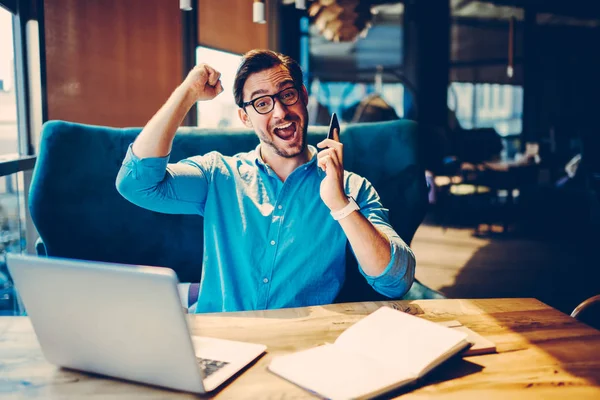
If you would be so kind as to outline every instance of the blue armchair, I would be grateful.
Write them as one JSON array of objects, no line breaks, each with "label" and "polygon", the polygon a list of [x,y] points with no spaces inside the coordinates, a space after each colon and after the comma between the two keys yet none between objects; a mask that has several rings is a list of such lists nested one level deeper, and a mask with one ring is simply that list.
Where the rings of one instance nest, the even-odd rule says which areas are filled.
[{"label": "blue armchair", "polygon": [[[33,221],[40,235],[37,253],[52,256],[131,264],[165,266],[175,270],[181,282],[200,282],[203,256],[203,220],[201,216],[159,214],[137,207],[123,199],[115,189],[115,179],[128,146],[140,132],[141,128],[112,128],[57,121],[49,121],[43,127],[39,154],[30,188],[29,205]],[[384,204],[390,211],[391,222],[401,237],[409,244],[425,213],[427,205],[427,192],[424,173],[418,162],[416,124],[402,119],[391,122],[349,125],[343,128],[341,139],[345,146],[345,168],[369,179],[378,191]],[[216,150],[228,155],[252,149],[258,142],[256,135],[250,130],[180,128],[175,139],[171,155],[171,163],[189,156]],[[358,272],[353,256],[348,256],[348,279],[337,301],[360,301],[381,299]],[[416,282],[404,298],[437,298],[443,296]],[[308,143],[315,144],[325,137],[326,129],[310,127]],[[189,294],[191,304],[197,294],[197,285],[192,285]]]}]

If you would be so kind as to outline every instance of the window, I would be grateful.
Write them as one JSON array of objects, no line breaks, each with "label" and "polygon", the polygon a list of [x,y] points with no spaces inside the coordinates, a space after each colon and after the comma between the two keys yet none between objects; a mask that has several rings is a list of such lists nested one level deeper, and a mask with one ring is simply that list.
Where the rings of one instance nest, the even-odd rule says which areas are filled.
[{"label": "window", "polygon": [[368,96],[378,94],[384,102],[392,108],[398,118],[403,118],[404,114],[404,86],[400,83],[387,83],[383,84],[380,93],[375,89],[375,85],[371,83],[335,82],[321,82],[315,78],[310,86],[309,116],[311,125],[327,125],[329,122],[329,115],[335,111],[342,122],[352,122],[360,103]]},{"label": "window", "polygon": [[241,60],[241,56],[236,54],[216,50],[200,46],[196,50],[196,64],[204,62],[208,64],[221,73],[221,80],[224,90],[221,94],[211,101],[202,101],[197,103],[198,117],[198,126],[202,128],[217,128],[244,127],[238,115],[238,108],[235,102],[233,94],[233,84],[236,72]]},{"label": "window", "polygon": [[448,107],[455,112],[458,121],[463,129],[492,127],[502,136],[520,134],[522,130],[523,94],[523,87],[514,85],[480,84],[452,82],[448,91]]},{"label": "window", "polygon": [[494,109],[495,107],[495,97],[497,89],[496,85],[492,85],[487,87],[488,91],[488,99],[489,97],[488,105],[490,109]]},{"label": "window", "polygon": [[13,289],[12,281],[8,272],[5,260],[5,254],[9,252],[16,253],[20,253],[24,251],[26,246],[26,232],[24,188],[24,173],[20,172],[1,177],[0,180],[0,315],[13,315],[19,313],[18,299]]},{"label": "window", "polygon": [[309,29],[310,25],[309,17],[305,16],[300,19],[300,58],[298,61],[300,65],[303,72],[304,84],[308,89],[308,81],[310,74],[310,33]]},{"label": "window", "polygon": [[17,103],[15,83],[15,67],[13,37],[13,14],[3,8],[0,7],[0,157],[10,155],[15,157],[18,153],[18,136],[17,113]]},{"label": "window", "polygon": [[486,108],[486,104],[487,98],[484,93],[484,87],[480,85],[476,85],[475,90],[475,94],[477,101],[477,105],[480,109],[484,109]]},{"label": "window", "polygon": [[[27,24],[16,9],[16,2],[8,2],[0,0],[0,315],[11,315],[20,314],[23,309],[20,304],[6,265],[6,252],[18,253],[25,252],[28,245],[33,249],[35,229],[31,226],[26,203],[35,157],[27,152],[32,150],[30,129],[32,119],[31,114],[39,110],[26,103],[25,91],[28,91],[30,100],[40,100],[33,91],[37,81],[32,63],[39,62],[39,52],[35,46],[27,47],[27,35],[35,42],[38,34],[37,21],[30,20]],[[31,52],[29,56],[29,72],[26,76],[25,56],[27,51]]]}]

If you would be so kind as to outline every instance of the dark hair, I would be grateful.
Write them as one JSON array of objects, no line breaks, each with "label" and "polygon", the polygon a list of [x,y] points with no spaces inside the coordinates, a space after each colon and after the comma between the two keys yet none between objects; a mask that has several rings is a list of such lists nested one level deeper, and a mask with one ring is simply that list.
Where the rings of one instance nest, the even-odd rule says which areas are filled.
[{"label": "dark hair", "polygon": [[303,73],[299,64],[289,56],[269,50],[251,50],[244,55],[236,73],[233,87],[235,103],[242,109],[243,101],[243,89],[246,81],[251,74],[282,65],[289,71],[295,85],[299,88],[303,85]]}]

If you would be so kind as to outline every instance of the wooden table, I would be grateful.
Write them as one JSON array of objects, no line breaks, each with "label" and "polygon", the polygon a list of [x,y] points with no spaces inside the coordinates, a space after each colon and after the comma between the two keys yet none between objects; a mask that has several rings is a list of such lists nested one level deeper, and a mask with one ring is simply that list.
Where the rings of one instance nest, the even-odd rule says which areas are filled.
[{"label": "wooden table", "polygon": [[[435,371],[416,387],[395,392],[395,396],[411,399],[600,399],[600,331],[593,329],[534,299],[488,299],[484,300],[436,300],[354,303],[267,311],[196,315],[190,316],[195,334],[262,343],[268,345],[268,352],[213,396],[224,399],[296,399],[313,398],[309,393],[268,372],[267,366],[273,356],[299,350],[334,341],[343,330],[384,304],[433,321],[457,320],[497,344],[498,353],[452,360]],[[94,399],[191,399],[197,396],[113,380],[58,368],[44,361],[28,317],[2,317],[0,323],[0,398],[61,399],[76,399],[84,397]]]}]

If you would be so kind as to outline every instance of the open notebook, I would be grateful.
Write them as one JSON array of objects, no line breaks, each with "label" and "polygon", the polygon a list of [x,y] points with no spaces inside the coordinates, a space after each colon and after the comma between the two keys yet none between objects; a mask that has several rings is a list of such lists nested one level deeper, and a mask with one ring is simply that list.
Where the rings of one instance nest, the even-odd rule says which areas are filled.
[{"label": "open notebook", "polygon": [[473,344],[467,351],[462,354],[464,356],[470,356],[487,354],[496,352],[496,345],[491,341],[468,328],[464,326],[458,321],[453,320],[451,321],[436,322],[440,325],[460,331],[465,333],[468,335],[467,340]]},{"label": "open notebook", "polygon": [[268,367],[270,371],[320,396],[333,399],[360,399],[373,397],[414,382],[448,359],[470,347],[467,333],[453,329],[386,307],[382,307],[344,331],[334,343],[274,358]]}]

